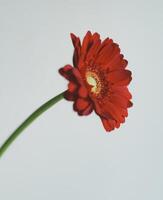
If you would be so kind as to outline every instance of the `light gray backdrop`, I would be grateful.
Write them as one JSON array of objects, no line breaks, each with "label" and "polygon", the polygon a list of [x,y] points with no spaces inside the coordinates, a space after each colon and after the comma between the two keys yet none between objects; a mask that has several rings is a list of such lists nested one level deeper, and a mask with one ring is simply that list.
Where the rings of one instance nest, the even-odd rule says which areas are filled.
[{"label": "light gray backdrop", "polygon": [[133,79],[130,89],[133,94],[134,107],[130,111],[125,124],[119,129],[110,134],[106,134],[98,117],[94,114],[87,117],[79,117],[72,110],[72,104],[63,100],[42,116],[26,130],[11,147],[0,161],[0,199],[5,200],[113,200],[163,200],[163,194],[163,122],[163,109],[162,105],[163,99],[162,91],[163,61],[163,2],[158,0],[138,0],[134,1],[126,0],[122,1],[112,0],[43,0],[0,0],[0,144],[4,141],[17,126],[36,108],[50,98],[65,90],[67,83],[57,72],[60,67],[72,62],[73,49],[69,35],[71,31],[82,37],[89,30],[101,33],[102,38],[110,37],[120,44],[123,53],[129,62],[129,67],[133,73]]}]

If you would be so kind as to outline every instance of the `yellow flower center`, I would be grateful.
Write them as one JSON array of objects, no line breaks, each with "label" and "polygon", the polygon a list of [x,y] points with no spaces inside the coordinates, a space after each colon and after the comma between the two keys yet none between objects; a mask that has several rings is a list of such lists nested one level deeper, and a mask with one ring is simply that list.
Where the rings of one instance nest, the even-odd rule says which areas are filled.
[{"label": "yellow flower center", "polygon": [[86,80],[89,85],[93,87],[91,87],[91,92],[98,94],[99,93],[101,89],[101,85],[100,80],[96,73],[89,71],[87,72],[86,73]]}]

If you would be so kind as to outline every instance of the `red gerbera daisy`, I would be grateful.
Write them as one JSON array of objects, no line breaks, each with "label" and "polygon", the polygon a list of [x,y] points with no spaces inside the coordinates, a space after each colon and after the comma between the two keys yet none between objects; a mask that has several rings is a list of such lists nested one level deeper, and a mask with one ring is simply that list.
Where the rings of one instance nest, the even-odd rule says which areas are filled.
[{"label": "red gerbera daisy", "polygon": [[76,112],[80,115],[88,115],[94,110],[101,119],[103,124],[106,131],[112,131],[115,127],[117,128],[125,121],[125,117],[127,117],[128,113],[127,109],[133,105],[130,100],[132,96],[128,90],[127,87],[131,80],[131,72],[126,69],[128,63],[120,53],[120,49],[118,44],[114,43],[112,39],[107,38],[101,42],[99,33],[92,34],[88,31],[83,40],[81,45],[80,39],[73,34],[71,36],[74,47],[73,63],[74,67],[70,65],[67,65],[59,70],[60,74],[66,78],[69,82],[68,85],[68,90],[64,94],[65,99],[72,101],[74,101],[73,107]]}]

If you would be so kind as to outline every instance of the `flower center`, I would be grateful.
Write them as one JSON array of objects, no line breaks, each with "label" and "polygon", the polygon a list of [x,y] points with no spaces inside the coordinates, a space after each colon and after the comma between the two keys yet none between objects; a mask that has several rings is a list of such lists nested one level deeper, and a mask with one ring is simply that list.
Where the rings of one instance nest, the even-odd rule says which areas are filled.
[{"label": "flower center", "polygon": [[91,92],[98,94],[101,90],[101,85],[100,80],[96,73],[94,72],[89,71],[87,72],[86,73],[86,79],[87,83],[91,86]]}]

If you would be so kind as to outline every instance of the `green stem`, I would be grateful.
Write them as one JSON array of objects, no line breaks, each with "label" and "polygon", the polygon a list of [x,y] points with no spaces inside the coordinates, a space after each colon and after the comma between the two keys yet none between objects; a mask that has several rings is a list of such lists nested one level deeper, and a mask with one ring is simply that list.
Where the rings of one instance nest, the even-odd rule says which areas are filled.
[{"label": "green stem", "polygon": [[21,124],[8,138],[3,144],[0,148],[0,158],[12,143],[20,134],[24,129],[28,127],[31,123],[43,113],[59,101],[63,99],[64,95],[64,92],[63,92],[58,95],[54,97],[45,103],[36,110]]}]

